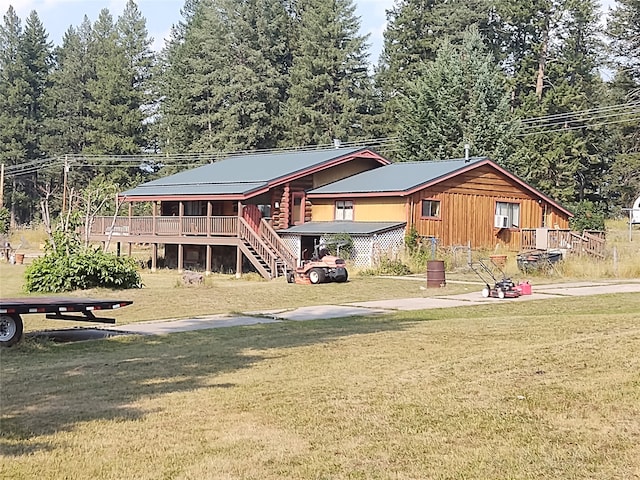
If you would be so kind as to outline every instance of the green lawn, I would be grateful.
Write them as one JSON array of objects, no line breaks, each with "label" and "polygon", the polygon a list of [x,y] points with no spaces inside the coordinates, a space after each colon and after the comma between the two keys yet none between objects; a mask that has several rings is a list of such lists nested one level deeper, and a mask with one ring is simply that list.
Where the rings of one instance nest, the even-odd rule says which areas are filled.
[{"label": "green lawn", "polygon": [[[10,479],[326,479],[636,479],[640,470],[640,294],[616,295],[511,303],[395,314],[391,316],[272,324],[193,332],[157,337],[123,337],[72,344],[57,344],[28,341],[15,348],[0,350],[0,477]],[[281,285],[280,291],[293,287],[297,296],[347,295],[343,290]],[[222,284],[214,282],[198,294],[219,295]],[[187,289],[167,287],[166,300]],[[381,294],[390,293],[387,282],[379,287],[370,279]],[[172,317],[169,299],[161,311]],[[275,300],[266,297],[259,300],[268,305]]]}]

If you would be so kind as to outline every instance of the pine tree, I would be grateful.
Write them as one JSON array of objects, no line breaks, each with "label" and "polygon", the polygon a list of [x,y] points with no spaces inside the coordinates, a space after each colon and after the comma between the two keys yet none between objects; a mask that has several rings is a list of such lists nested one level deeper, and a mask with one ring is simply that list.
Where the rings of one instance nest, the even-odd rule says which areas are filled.
[{"label": "pine tree", "polygon": [[435,60],[438,51],[445,42],[460,46],[465,29],[474,26],[480,31],[487,45],[494,41],[496,34],[493,30],[491,1],[487,0],[396,0],[393,7],[387,11],[387,26],[385,30],[383,48],[377,67],[375,77],[376,84],[384,101],[386,114],[383,122],[387,125],[386,134],[393,135],[396,131],[398,110],[402,108],[397,103],[423,72],[424,65]]},{"label": "pine tree", "polygon": [[83,153],[89,142],[87,136],[90,129],[90,115],[89,108],[91,97],[88,87],[90,81],[95,75],[93,62],[90,58],[89,49],[91,38],[92,26],[86,15],[78,28],[71,27],[64,33],[62,45],[54,51],[54,69],[51,76],[51,86],[46,93],[46,98],[48,115],[45,124],[47,133],[43,141],[46,146],[46,151],[48,156]]},{"label": "pine tree", "polygon": [[510,122],[509,105],[505,77],[486,48],[477,29],[472,28],[465,33],[462,45],[457,46],[449,42],[443,44],[433,62],[425,65],[414,85],[400,103],[399,132],[401,147],[400,158],[405,161],[415,161],[460,158],[465,154],[465,144],[469,144],[471,155],[488,156],[501,163],[506,162],[514,142],[515,124]]},{"label": "pine tree", "polygon": [[164,151],[222,151],[274,147],[281,136],[280,107],[287,89],[287,76],[290,64],[289,33],[290,18],[282,0],[202,0],[187,4],[184,22],[174,27],[172,39],[163,54],[163,70],[160,90],[164,97],[160,132],[166,136]]},{"label": "pine tree", "polygon": [[128,0],[126,7],[116,23],[116,27],[118,34],[117,44],[122,50],[127,64],[123,72],[129,88],[123,101],[127,107],[122,126],[124,134],[131,138],[138,149],[146,148],[149,142],[146,133],[149,118],[154,112],[152,103],[153,99],[150,93],[151,88],[152,74],[155,62],[155,55],[151,50],[152,38],[150,38],[146,27],[146,21],[133,0]]},{"label": "pine tree", "polygon": [[[613,61],[609,64],[616,74],[612,87],[613,99],[614,104],[637,105],[640,100],[640,0],[618,0],[615,7],[610,13],[607,24],[607,33],[609,40],[609,50]],[[630,207],[640,193],[640,125],[632,117],[629,122],[622,122],[617,124],[613,134],[613,144],[618,147],[605,183],[606,192],[618,207]]]},{"label": "pine tree", "polygon": [[367,37],[359,34],[360,22],[355,13],[355,6],[351,0],[302,0],[297,3],[298,35],[291,72],[291,87],[286,108],[287,136],[286,145],[328,144],[334,139],[352,140],[368,136],[365,127],[376,112],[372,86],[368,71]]},{"label": "pine tree", "polygon": [[[0,163],[12,166],[24,164],[36,150],[33,140],[33,117],[36,101],[33,96],[33,90],[30,81],[34,81],[27,63],[23,31],[21,22],[14,9],[10,6],[4,17],[4,22],[0,27]],[[5,191],[5,196],[9,201],[9,207],[11,214],[11,223],[28,221],[33,212],[33,175],[14,176]]]},{"label": "pine tree", "polygon": [[[599,201],[600,180],[608,167],[604,150],[605,134],[602,128],[588,128],[569,113],[596,108],[604,92],[598,70],[601,54],[596,1],[574,2],[570,0],[549,0],[528,5],[531,22],[527,23],[519,16],[519,25],[530,29],[527,35],[515,35],[516,45],[511,47],[512,57],[521,56],[510,70],[513,76],[512,104],[521,118],[542,118],[538,126],[525,125],[519,151],[509,160],[509,167],[516,173],[546,193],[570,206],[585,199]],[[519,43],[522,38],[529,38],[530,44],[528,50]],[[518,5],[517,10],[522,14],[523,5]],[[552,121],[562,117],[562,122]]]}]

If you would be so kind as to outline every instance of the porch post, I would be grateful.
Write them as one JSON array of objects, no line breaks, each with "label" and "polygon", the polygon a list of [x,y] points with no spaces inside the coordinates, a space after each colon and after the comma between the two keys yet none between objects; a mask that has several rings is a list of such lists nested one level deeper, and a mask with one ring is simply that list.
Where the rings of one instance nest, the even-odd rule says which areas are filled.
[{"label": "porch post", "polygon": [[[242,252],[240,247],[238,244],[237,248],[236,271],[236,278],[241,278],[242,274]],[[241,202],[242,201],[238,201],[238,242],[242,241],[240,233],[240,221],[243,216],[243,206]]]},{"label": "porch post", "polygon": [[211,236],[212,208],[212,202],[209,200],[207,203],[207,224],[206,231],[207,237]]},{"label": "porch post", "polygon": [[211,245],[206,245],[206,259],[205,274],[210,276],[211,272],[212,251]]},{"label": "porch post", "polygon": [[153,201],[152,214],[153,218],[152,219],[153,226],[152,224],[152,234],[155,236],[157,232],[157,228],[156,224],[157,222],[158,206],[157,201]]},{"label": "porch post", "polygon": [[178,244],[178,273],[182,273],[183,272],[184,262],[184,251],[183,244],[179,243],[181,244]]},{"label": "porch post", "polygon": [[184,203],[183,201],[179,201],[179,235],[183,235],[183,225],[184,207]]},{"label": "porch post", "polygon": [[236,278],[240,279],[242,275],[242,258],[243,254],[239,246],[237,248],[237,252],[236,273]]},{"label": "porch post", "polygon": [[151,264],[151,272],[156,272],[157,268],[158,245],[157,243],[156,243],[152,243]]},{"label": "porch post", "polygon": [[128,209],[128,231],[130,235],[132,232],[132,225],[133,207],[133,203],[131,202],[129,202]]},{"label": "porch post", "polygon": [[128,242],[128,257],[131,257],[132,255],[132,243],[130,242]]}]

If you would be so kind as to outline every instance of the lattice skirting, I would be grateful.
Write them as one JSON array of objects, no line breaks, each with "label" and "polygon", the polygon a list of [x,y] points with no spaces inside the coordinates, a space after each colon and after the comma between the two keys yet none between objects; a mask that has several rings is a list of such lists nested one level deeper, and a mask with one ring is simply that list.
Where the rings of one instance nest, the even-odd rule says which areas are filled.
[{"label": "lattice skirting", "polygon": [[[405,231],[403,227],[376,234],[368,235],[352,235],[353,243],[353,254],[351,258],[347,259],[353,266],[360,268],[368,268],[373,266],[383,257],[395,258],[399,254],[403,247],[404,243]],[[280,235],[284,243],[295,253],[298,258],[301,258],[301,239],[300,235],[282,233]],[[320,236],[320,242],[328,241],[332,238],[328,236]]]}]

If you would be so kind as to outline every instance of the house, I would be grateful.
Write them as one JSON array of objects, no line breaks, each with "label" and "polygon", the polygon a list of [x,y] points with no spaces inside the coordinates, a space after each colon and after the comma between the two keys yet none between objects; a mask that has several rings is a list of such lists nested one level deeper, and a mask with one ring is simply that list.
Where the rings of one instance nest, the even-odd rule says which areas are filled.
[{"label": "house", "polygon": [[[86,234],[91,241],[110,242],[127,246],[130,255],[134,244],[148,244],[151,250],[150,259],[152,271],[157,267],[160,257],[166,266],[179,269],[190,268],[226,272],[235,271],[237,275],[251,266],[266,278],[274,278],[297,266],[300,257],[291,251],[276,232],[312,220],[312,207],[307,195],[308,191],[350,176],[384,166],[391,163],[369,148],[333,148],[275,153],[256,153],[235,156],[143,184],[118,196],[128,215],[115,217],[97,217]],[[133,214],[145,210],[147,215]]]},{"label": "house", "polygon": [[[537,229],[567,229],[572,214],[559,204],[486,157],[444,161],[394,163],[309,190],[306,197],[312,204],[312,222],[288,228],[279,232],[280,237],[288,239],[291,250],[300,252],[312,241],[327,241],[334,233],[353,234],[356,248],[356,262],[364,266],[382,252],[393,252],[401,247],[405,233],[414,230],[420,237],[432,239],[442,246],[468,245],[472,248],[494,249],[499,246],[507,250],[519,250],[524,236]],[[292,240],[298,237],[298,247]]]}]

